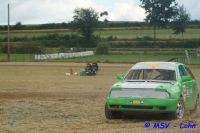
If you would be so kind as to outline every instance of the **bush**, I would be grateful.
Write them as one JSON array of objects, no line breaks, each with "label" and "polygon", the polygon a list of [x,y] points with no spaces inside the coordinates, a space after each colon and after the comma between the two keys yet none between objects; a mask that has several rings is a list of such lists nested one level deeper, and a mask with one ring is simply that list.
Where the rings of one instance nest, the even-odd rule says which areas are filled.
[{"label": "bush", "polygon": [[150,41],[155,40],[151,37],[147,36],[142,36],[144,37],[136,37],[136,40],[141,41]]},{"label": "bush", "polygon": [[109,36],[105,39],[109,41],[113,41],[117,40],[117,37],[113,37],[112,35],[110,36]]},{"label": "bush", "polygon": [[156,44],[154,44],[154,41],[143,41],[145,40],[141,41],[110,41],[106,43],[111,46],[113,48],[196,48],[200,47],[200,39],[194,39],[192,40],[164,40],[156,41]]},{"label": "bush", "polygon": [[[31,53],[33,54],[38,53],[42,53],[44,50],[45,49],[41,46],[32,45],[20,44],[21,45],[17,44],[19,45],[11,45],[10,48],[10,52],[12,53],[27,54],[31,54]],[[1,45],[0,47],[0,51],[3,53],[7,53],[7,45]]]},{"label": "bush", "polygon": [[65,47],[63,46],[62,45],[59,49],[60,54],[61,53],[65,53]]},{"label": "bush", "polygon": [[99,44],[98,44],[96,48],[96,54],[98,54],[103,55],[108,54],[109,46],[107,44],[103,43]]},{"label": "bush", "polygon": [[91,40],[85,40],[85,38],[83,37],[81,37],[79,46],[83,48],[95,48],[96,47],[98,43],[101,39],[99,36],[93,36],[89,39]]}]

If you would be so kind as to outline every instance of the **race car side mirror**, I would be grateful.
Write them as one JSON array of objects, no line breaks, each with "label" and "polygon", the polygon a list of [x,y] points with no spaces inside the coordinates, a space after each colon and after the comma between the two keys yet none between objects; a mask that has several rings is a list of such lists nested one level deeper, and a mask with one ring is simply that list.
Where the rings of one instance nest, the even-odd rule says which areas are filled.
[{"label": "race car side mirror", "polygon": [[124,78],[124,74],[117,74],[116,78],[118,79],[116,80],[122,81]]},{"label": "race car side mirror", "polygon": [[189,76],[183,76],[182,78],[182,82],[190,81],[191,79],[191,77]]}]

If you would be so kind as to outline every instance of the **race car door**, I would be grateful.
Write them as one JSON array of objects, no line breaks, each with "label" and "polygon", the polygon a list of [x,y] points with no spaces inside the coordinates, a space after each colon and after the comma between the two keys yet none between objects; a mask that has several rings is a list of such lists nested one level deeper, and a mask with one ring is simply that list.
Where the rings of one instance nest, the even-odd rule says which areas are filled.
[{"label": "race car door", "polygon": [[[185,106],[185,107],[191,109],[192,107],[192,95],[191,91],[192,93],[191,80],[183,80],[181,81],[182,83],[183,95]],[[179,67],[179,73],[182,80],[184,77],[185,76],[189,76],[187,72],[186,71],[185,67],[183,65],[179,65],[178,69]]]},{"label": "race car door", "polygon": [[197,94],[198,90],[196,81],[194,76],[189,68],[190,67],[185,66],[186,70],[188,74],[191,78],[191,80],[189,84],[189,86],[191,89],[190,88],[191,96],[191,100],[193,107],[195,106],[196,98],[197,98]]}]

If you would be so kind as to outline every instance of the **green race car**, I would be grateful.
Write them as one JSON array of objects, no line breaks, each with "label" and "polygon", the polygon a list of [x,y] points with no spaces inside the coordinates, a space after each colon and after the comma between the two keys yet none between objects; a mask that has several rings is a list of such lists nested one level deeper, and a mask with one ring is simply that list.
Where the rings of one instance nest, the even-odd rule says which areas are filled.
[{"label": "green race car", "polygon": [[113,85],[106,99],[105,111],[105,115],[107,119],[121,118],[122,115],[127,112],[134,112],[167,113],[174,118],[182,119],[184,115],[186,110],[193,111],[197,110],[199,103],[199,94],[195,78],[189,68],[185,65],[180,63],[172,62],[143,62],[135,64],[126,74],[121,74],[117,75],[118,82]]}]

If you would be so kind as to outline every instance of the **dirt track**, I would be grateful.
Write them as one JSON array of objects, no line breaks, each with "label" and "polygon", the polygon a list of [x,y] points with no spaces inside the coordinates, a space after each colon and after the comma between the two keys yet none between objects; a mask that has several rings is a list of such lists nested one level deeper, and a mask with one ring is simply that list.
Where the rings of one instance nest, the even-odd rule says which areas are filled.
[{"label": "dirt track", "polygon": [[[116,82],[115,77],[116,73],[122,73],[128,69],[131,65],[111,64],[100,64],[101,69],[98,76],[92,77],[66,76],[65,73],[68,72],[70,67],[77,71],[84,67],[85,64],[78,64],[74,63],[70,64],[60,63],[1,63],[0,66],[0,132],[55,132],[195,132],[193,131],[200,132],[200,116],[199,112],[186,117],[182,120],[169,121],[172,124],[178,124],[181,122],[193,122],[197,124],[197,129],[185,129],[171,128],[163,130],[151,129],[144,129],[144,121],[148,121],[152,124],[155,122],[168,122],[168,119],[153,118],[148,116],[141,118],[127,118],[119,120],[106,120],[104,116],[104,104],[106,95],[112,83]],[[200,84],[200,66],[191,66],[192,70]]]}]

